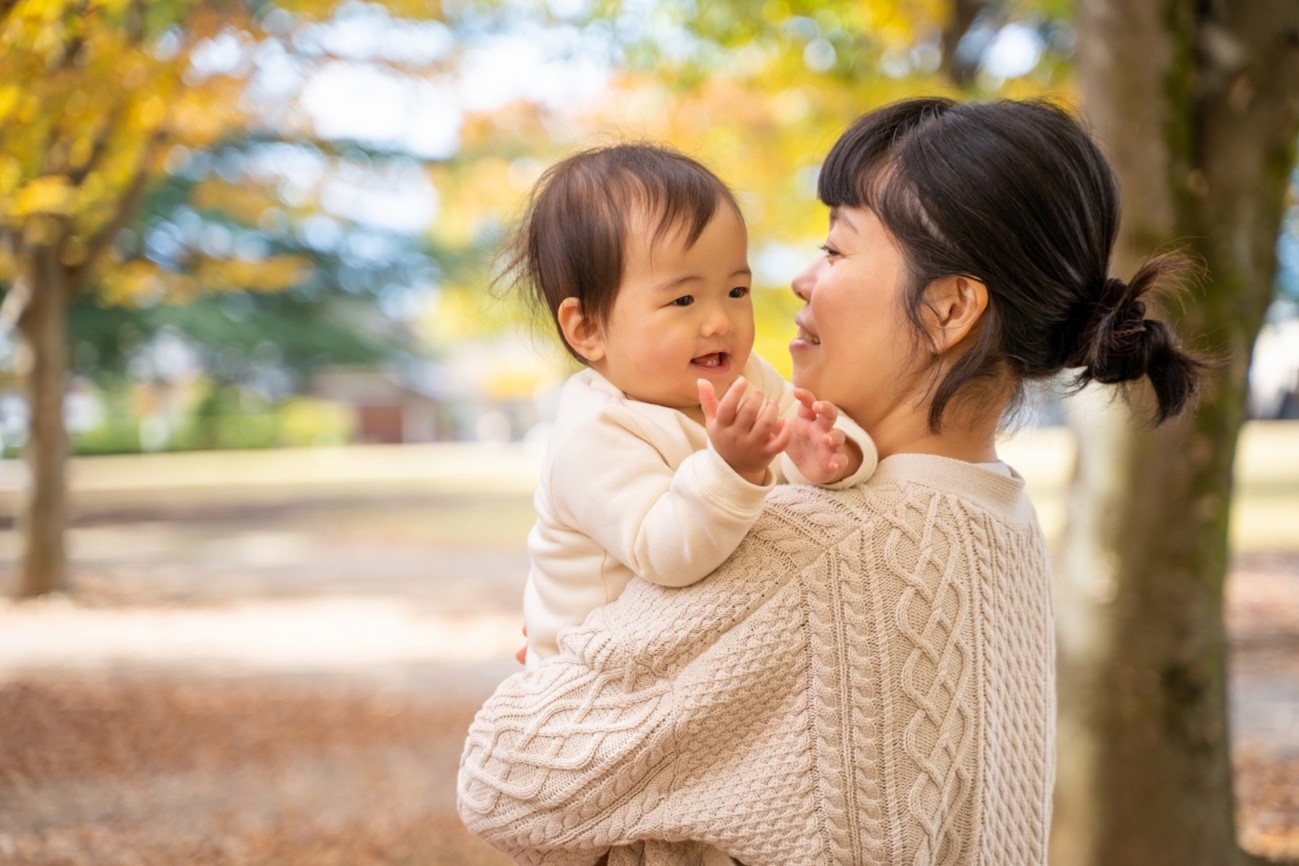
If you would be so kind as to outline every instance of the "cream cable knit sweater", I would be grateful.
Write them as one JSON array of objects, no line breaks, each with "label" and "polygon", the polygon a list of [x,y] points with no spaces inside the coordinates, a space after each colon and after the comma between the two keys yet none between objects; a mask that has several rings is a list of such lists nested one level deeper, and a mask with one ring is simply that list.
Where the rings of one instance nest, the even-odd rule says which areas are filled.
[{"label": "cream cable knit sweater", "polygon": [[869,483],[843,492],[794,485],[775,489],[746,541],[717,572],[696,585],[674,590],[634,580],[622,597],[561,637],[561,655],[503,682],[470,728],[459,776],[459,806],[468,827],[524,864],[593,864],[610,847],[610,866],[628,863],[701,864],[706,842],[751,866],[1045,864],[1054,768],[1054,674],[1052,612],[1044,541],[1020,480],[965,463],[931,456],[895,455],[884,460]]}]

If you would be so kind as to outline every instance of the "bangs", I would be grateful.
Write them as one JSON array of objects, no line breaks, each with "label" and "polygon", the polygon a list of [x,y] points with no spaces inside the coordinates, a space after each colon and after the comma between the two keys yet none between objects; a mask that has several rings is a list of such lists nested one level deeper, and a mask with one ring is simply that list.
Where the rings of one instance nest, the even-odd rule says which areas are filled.
[{"label": "bangs", "polygon": [[954,107],[948,100],[925,100],[904,115],[895,108],[885,108],[861,118],[835,144],[825,161],[818,179],[818,198],[829,207],[869,208],[908,250],[936,245],[941,248],[948,247],[948,240],[925,206],[925,200],[939,201],[940,197],[924,194],[919,183],[941,165],[925,136],[915,135],[919,129],[927,129],[930,140],[940,135],[946,113]]}]

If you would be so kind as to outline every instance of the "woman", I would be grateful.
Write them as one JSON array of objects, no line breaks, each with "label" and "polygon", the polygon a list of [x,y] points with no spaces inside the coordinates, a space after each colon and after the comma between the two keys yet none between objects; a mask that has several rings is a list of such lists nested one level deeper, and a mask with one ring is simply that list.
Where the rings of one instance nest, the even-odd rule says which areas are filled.
[{"label": "woman", "polygon": [[832,402],[874,436],[882,462],[868,483],[843,492],[794,485],[774,492],[748,538],[725,564],[700,584],[674,591],[640,581],[561,640],[562,657],[504,682],[471,727],[460,775],[460,811],[469,827],[525,863],[714,863],[731,858],[751,866],[846,864],[1045,864],[1054,766],[1054,681],[1052,612],[1044,541],[1021,478],[996,457],[995,431],[1028,382],[1074,367],[1079,383],[1150,380],[1160,422],[1192,403],[1202,365],[1177,347],[1167,326],[1144,315],[1147,292],[1175,277],[1176,258],[1150,259],[1129,283],[1108,277],[1107,267],[1118,226],[1116,180],[1091,139],[1065,112],[1022,101],[969,104],[919,98],[861,117],[835,144],[821,171],[818,193],[831,212],[825,254],[793,282],[803,303],[792,348],[795,383]]}]

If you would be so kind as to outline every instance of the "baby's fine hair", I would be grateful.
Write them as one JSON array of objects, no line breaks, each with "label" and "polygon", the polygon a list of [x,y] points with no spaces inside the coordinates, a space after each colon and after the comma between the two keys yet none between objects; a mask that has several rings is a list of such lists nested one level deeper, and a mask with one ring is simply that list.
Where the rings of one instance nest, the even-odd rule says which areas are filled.
[{"label": "baby's fine hair", "polygon": [[929,424],[937,432],[946,406],[969,386],[1012,376],[1020,399],[1025,381],[1043,379],[1070,368],[1079,387],[1091,381],[1114,384],[1149,378],[1157,398],[1156,421],[1161,422],[1193,404],[1206,364],[1193,354],[1182,350],[1167,323],[1145,315],[1148,296],[1177,286],[1194,266],[1178,253],[1147,258],[1129,282],[1109,276],[1108,267],[1119,226],[1119,192],[1114,172],[1087,131],[1063,109],[1043,102],[1009,100],[959,103],[940,97],[901,101],[860,117],[835,143],[819,175],[818,195],[827,206],[870,207],[898,244],[908,273],[903,302],[915,334],[924,334],[925,292],[934,279],[961,274],[985,283],[990,298],[973,343],[934,385]]},{"label": "baby's fine hair", "polygon": [[[503,252],[504,265],[497,282],[520,288],[533,307],[547,309],[558,330],[557,315],[562,301],[571,297],[578,299],[584,315],[600,325],[607,322],[622,278],[627,242],[634,216],[643,215],[653,228],[652,241],[656,242],[672,231],[683,230],[687,247],[696,243],[721,202],[741,214],[733,194],[715,174],[699,162],[669,147],[643,143],[628,143],[590,149],[569,156],[546,170],[535,185],[519,224]],[[568,347],[576,359],[585,361]]]}]

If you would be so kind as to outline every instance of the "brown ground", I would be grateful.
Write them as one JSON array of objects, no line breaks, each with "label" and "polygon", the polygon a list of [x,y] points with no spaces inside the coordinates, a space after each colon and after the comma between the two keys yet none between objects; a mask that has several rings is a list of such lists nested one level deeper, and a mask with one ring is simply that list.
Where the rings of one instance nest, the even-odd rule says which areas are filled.
[{"label": "brown ground", "polygon": [[[72,538],[80,589],[78,601],[0,606],[0,863],[28,866],[172,866],[176,864],[276,864],[280,866],[483,866],[510,862],[465,833],[454,814],[454,780],[463,734],[476,707],[497,679],[512,670],[513,633],[483,637],[482,629],[510,632],[517,619],[527,501],[484,498],[454,502],[361,503],[189,515],[181,524],[150,514],[83,520]],[[1299,556],[1251,556],[1237,562],[1229,595],[1233,653],[1233,716],[1242,840],[1259,854],[1299,858]],[[500,521],[504,537],[486,541],[446,529],[467,514]],[[211,628],[224,637],[219,647],[202,637]]]}]

